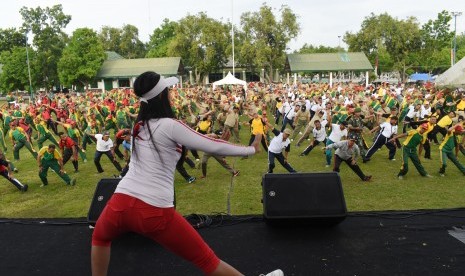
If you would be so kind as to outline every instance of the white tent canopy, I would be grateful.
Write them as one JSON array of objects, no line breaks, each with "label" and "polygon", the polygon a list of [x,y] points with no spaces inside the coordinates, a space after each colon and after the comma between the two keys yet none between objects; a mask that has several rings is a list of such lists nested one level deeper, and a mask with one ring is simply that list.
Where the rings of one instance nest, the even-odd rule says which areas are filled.
[{"label": "white tent canopy", "polygon": [[245,87],[247,86],[247,85],[246,81],[245,81],[238,79],[231,74],[231,72],[228,72],[227,76],[224,78],[213,83],[213,89],[217,88],[215,87],[217,86],[230,84],[235,85],[241,85]]},{"label": "white tent canopy", "polygon": [[443,86],[460,87],[465,88],[465,58],[463,58],[453,66],[443,73],[436,78],[435,82],[437,86]]}]

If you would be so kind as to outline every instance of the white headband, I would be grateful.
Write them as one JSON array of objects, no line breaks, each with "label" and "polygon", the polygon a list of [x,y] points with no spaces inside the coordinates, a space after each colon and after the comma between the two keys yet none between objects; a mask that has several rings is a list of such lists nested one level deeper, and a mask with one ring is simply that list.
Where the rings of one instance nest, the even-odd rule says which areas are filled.
[{"label": "white headband", "polygon": [[146,102],[146,103],[151,99],[157,96],[166,88],[174,85],[178,83],[179,80],[175,77],[164,78],[163,76],[160,76],[160,79],[156,85],[149,91],[141,96],[140,99],[141,102]]}]

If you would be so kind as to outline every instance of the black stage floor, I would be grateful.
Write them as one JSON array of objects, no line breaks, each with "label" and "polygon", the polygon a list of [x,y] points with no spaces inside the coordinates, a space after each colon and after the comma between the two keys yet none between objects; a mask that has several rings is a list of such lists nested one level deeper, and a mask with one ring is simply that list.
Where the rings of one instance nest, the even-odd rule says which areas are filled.
[{"label": "black stage floor", "polygon": [[[259,216],[251,217],[225,217],[221,224],[215,219],[211,227],[199,229],[199,232],[220,257],[240,270],[246,275],[257,275],[280,268],[288,275],[465,275],[465,244],[448,233],[452,229],[456,235],[465,237],[465,209],[431,211],[351,213],[344,222],[332,228],[292,227],[284,228],[273,228],[264,223]],[[56,220],[19,220],[15,221],[3,219],[0,224],[0,275],[90,275],[90,241],[92,231],[82,219]],[[148,240],[132,234],[123,237],[113,243],[109,275],[201,275],[195,267]]]}]

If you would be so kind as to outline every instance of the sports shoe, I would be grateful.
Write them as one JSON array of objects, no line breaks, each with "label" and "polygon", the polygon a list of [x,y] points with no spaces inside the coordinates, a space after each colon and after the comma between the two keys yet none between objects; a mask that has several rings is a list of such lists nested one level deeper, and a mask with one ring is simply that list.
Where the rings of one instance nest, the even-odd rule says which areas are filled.
[{"label": "sports shoe", "polygon": [[444,177],[446,175],[443,173],[438,174],[442,177]]},{"label": "sports shoe", "polygon": [[16,173],[18,173],[20,171],[16,168],[15,167],[13,171]]},{"label": "sports shoe", "polygon": [[83,162],[86,163],[87,163],[87,159],[84,159]]},{"label": "sports shoe", "polygon": [[330,165],[326,164],[325,166],[326,168],[330,167]]},{"label": "sports shoe", "polygon": [[300,153],[299,156],[300,157],[304,157],[306,155],[304,153]]},{"label": "sports shoe", "polygon": [[396,159],[394,158],[392,159],[388,159],[391,161],[396,161]]},{"label": "sports shoe", "polygon": [[370,175],[366,176],[365,176],[363,180],[364,181],[366,182],[371,180],[372,176]]},{"label": "sports shoe", "polygon": [[74,178],[70,181],[70,185],[73,186],[76,184],[76,178]]},{"label": "sports shoe", "polygon": [[432,178],[433,178],[433,176],[428,174],[427,174],[423,177]]},{"label": "sports shoe", "polygon": [[40,187],[42,188],[48,185],[46,184],[41,184]]},{"label": "sports shoe", "polygon": [[23,186],[21,189],[22,192],[26,192],[28,189],[28,185],[26,184],[24,185]]},{"label": "sports shoe", "polygon": [[399,175],[398,178],[399,180],[403,180],[404,179],[402,175]]},{"label": "sports shoe", "polygon": [[265,275],[266,274],[260,274],[260,276],[284,276],[284,274],[282,270],[278,269],[276,270],[275,270]]},{"label": "sports shoe", "polygon": [[235,177],[239,175],[240,173],[240,171],[238,170],[234,172],[233,175]]},{"label": "sports shoe", "polygon": [[188,180],[189,185],[190,184],[192,183],[197,179],[195,177],[191,176]]}]

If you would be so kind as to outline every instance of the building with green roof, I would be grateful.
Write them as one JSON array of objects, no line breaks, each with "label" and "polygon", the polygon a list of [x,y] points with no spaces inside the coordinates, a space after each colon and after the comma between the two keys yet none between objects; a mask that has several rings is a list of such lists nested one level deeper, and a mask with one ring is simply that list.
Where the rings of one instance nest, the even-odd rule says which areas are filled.
[{"label": "building with green roof", "polygon": [[184,69],[180,57],[150,58],[130,59],[118,58],[116,53],[112,52],[111,54],[107,53],[107,60],[105,60],[101,68],[97,74],[96,79],[100,80],[97,85],[99,89],[110,90],[114,88],[125,87],[132,87],[135,78],[145,71],[154,71],[164,76],[178,76],[182,83],[182,76],[184,73]]},{"label": "building with green roof", "polygon": [[339,53],[326,53],[304,54],[288,54],[286,60],[285,68],[288,73],[288,83],[289,81],[289,73],[294,73],[294,82],[296,81],[297,73],[329,73],[329,82],[331,87],[332,85],[333,72],[348,72],[365,73],[366,85],[368,85],[368,77],[369,71],[373,71],[374,69],[367,57],[363,52],[341,52]]}]

